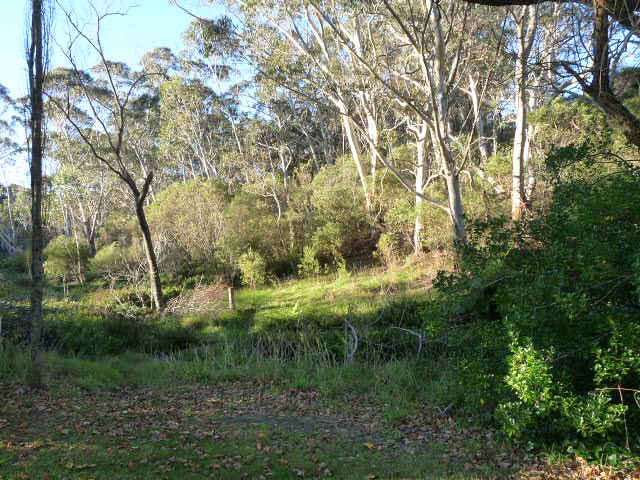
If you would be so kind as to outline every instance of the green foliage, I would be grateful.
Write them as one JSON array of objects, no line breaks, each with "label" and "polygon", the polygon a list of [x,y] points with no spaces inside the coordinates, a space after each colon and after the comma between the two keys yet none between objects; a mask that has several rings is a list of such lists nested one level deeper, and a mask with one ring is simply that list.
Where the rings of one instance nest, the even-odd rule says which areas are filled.
[{"label": "green foliage", "polygon": [[600,145],[607,146],[611,145],[614,132],[607,122],[606,115],[592,103],[582,100],[570,102],[562,98],[558,98],[537,111],[530,114],[529,121],[537,126],[536,140],[543,153],[556,149],[588,142],[595,148]]},{"label": "green foliage", "polygon": [[377,235],[367,212],[361,188],[358,183],[358,177],[352,162],[345,158],[333,165],[324,166],[314,178],[311,184],[311,202],[313,206],[315,227],[311,239],[311,245],[316,255],[322,264],[336,265],[343,259],[355,258],[372,253],[375,249]]},{"label": "green foliage", "polygon": [[0,301],[1,301],[8,297],[10,293],[10,283],[8,279],[4,273],[0,271]]},{"label": "green foliage", "polygon": [[73,279],[79,281],[84,281],[85,273],[87,271],[89,256],[89,247],[85,242],[79,241],[71,237],[59,236],[52,240],[44,250],[45,262],[45,272],[50,278],[61,279]]},{"label": "green foliage", "polygon": [[28,274],[30,271],[30,259],[28,255],[24,253],[18,253],[5,258],[0,261],[0,269],[9,272],[17,274]]},{"label": "green foliage", "polygon": [[250,249],[239,257],[238,262],[242,277],[242,283],[247,286],[254,287],[265,284],[268,280],[267,269],[267,264],[264,258],[260,253],[255,251],[250,248]]},{"label": "green foliage", "polygon": [[300,262],[298,266],[298,274],[304,278],[313,277],[323,273],[324,270],[321,265],[315,254],[315,251],[312,247],[308,246],[304,248],[303,255]]},{"label": "green foliage", "polygon": [[233,198],[226,212],[227,227],[223,241],[224,245],[223,254],[227,264],[234,265],[242,254],[250,249],[262,255],[264,259],[269,259],[266,267],[268,271],[289,262],[291,257],[288,247],[287,230],[288,225],[284,222],[278,223],[273,214],[274,210],[273,202],[269,203],[264,198],[246,193],[240,193]]},{"label": "green foliage", "polygon": [[376,254],[388,265],[392,265],[398,262],[402,256],[402,240],[398,233],[385,232],[380,237],[378,241]]},{"label": "green foliage", "polygon": [[166,253],[161,256],[163,271],[178,271],[185,264],[201,263],[214,264],[226,230],[225,211],[229,201],[226,189],[223,185],[212,182],[196,180],[184,183],[174,183],[160,193],[148,211],[148,218],[157,248]]},{"label": "green foliage", "polygon": [[91,272],[98,276],[110,278],[116,278],[122,274],[124,266],[123,263],[128,263],[127,254],[127,249],[123,249],[116,241],[103,247],[98,250],[93,258],[89,259],[89,265]]},{"label": "green foliage", "polygon": [[70,354],[90,356],[109,355],[121,353],[127,351],[168,352],[198,343],[200,341],[194,329],[181,325],[179,321],[169,317],[145,320],[128,317],[112,313],[100,313],[90,307],[70,302],[61,302],[48,305],[43,332],[45,348]]},{"label": "green foliage", "polygon": [[497,178],[503,178],[507,177],[511,175],[512,168],[510,155],[506,152],[502,151],[498,151],[491,156],[487,161],[487,173]]},{"label": "green foliage", "polygon": [[[426,328],[435,336],[447,331],[451,343],[460,347],[456,362],[458,371],[463,372],[471,365],[472,375],[462,375],[468,391],[479,386],[473,379],[494,377],[483,392],[490,406],[497,406],[496,417],[507,434],[546,442],[564,440],[625,442],[625,426],[640,425],[640,412],[630,392],[619,394],[616,387],[635,389],[640,382],[638,302],[638,265],[640,186],[636,170],[623,161],[603,164],[583,148],[576,151],[569,148],[556,164],[559,171],[553,200],[546,215],[514,225],[501,221],[471,223],[469,230],[471,245],[462,252],[465,273],[440,274],[436,284],[442,295],[425,309]],[[470,410],[480,410],[474,398],[463,403]]]}]

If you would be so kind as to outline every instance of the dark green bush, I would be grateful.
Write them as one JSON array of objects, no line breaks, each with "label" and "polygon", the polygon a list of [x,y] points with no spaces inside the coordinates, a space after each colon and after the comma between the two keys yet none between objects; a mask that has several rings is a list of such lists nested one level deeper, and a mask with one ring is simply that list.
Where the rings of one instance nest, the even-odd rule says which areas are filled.
[{"label": "dark green bush", "polygon": [[105,314],[79,304],[70,302],[60,302],[47,306],[43,332],[44,348],[70,354],[88,356],[114,355],[128,351],[157,352],[169,352],[200,343],[200,339],[195,329],[183,326],[177,319],[171,317],[138,319],[115,314]]},{"label": "dark green bush", "polygon": [[455,363],[468,396],[456,399],[468,409],[478,411],[495,407],[495,417],[507,435],[540,441],[625,442],[628,430],[632,445],[637,448],[640,411],[630,390],[640,387],[640,309],[638,293],[640,282],[640,179],[637,171],[624,162],[600,164],[597,155],[584,155],[584,150],[564,149],[553,160],[572,173],[558,172],[553,200],[546,215],[513,225],[505,221],[471,224],[470,243],[461,254],[465,273],[440,274],[436,284],[442,296],[425,308],[426,327],[434,336],[446,334],[457,351]]},{"label": "dark green bush", "polygon": [[84,281],[86,273],[88,269],[89,253],[89,247],[87,243],[79,241],[71,237],[62,236],[58,236],[51,241],[44,250],[44,255],[46,259],[44,265],[45,272],[48,277],[55,280],[66,279],[71,279],[79,281]]},{"label": "dark green bush", "polygon": [[0,269],[4,271],[19,274],[29,274],[29,263],[30,259],[26,253],[18,253],[5,258],[0,261]]}]

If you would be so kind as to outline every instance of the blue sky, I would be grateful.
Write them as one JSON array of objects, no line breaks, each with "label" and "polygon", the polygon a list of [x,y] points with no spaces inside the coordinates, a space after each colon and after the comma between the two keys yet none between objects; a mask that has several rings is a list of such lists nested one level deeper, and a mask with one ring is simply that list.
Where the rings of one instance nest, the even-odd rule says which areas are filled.
[{"label": "blue sky", "polygon": [[[170,5],[168,0],[93,0],[100,9],[111,4],[109,11],[123,11],[132,6],[125,17],[111,17],[103,26],[103,45],[108,58],[136,65],[143,54],[154,48],[162,46],[177,50],[182,49],[182,35],[192,18],[174,6]],[[9,89],[12,97],[26,95],[26,72],[24,56],[25,21],[27,0],[0,0],[0,65],[0,83]],[[19,160],[14,167],[0,167],[5,169],[0,174],[0,183],[5,175],[9,181],[26,184],[29,180],[26,173],[27,167],[23,160]],[[205,17],[216,17],[217,10],[211,7],[205,7],[197,0],[182,0],[182,4],[198,15]],[[67,0],[63,3],[73,8],[75,14],[82,19],[87,12],[87,0]],[[65,21],[58,15],[54,27],[54,36],[64,45],[66,28]],[[63,63],[63,58],[54,43],[53,49],[52,68]]]}]

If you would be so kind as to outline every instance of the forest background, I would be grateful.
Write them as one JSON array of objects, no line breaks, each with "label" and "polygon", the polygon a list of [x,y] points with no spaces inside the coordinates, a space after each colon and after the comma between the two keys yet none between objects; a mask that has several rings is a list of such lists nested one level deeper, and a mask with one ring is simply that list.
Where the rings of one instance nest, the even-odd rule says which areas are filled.
[{"label": "forest background", "polygon": [[[42,73],[44,126],[43,235],[34,226],[34,190],[5,180],[0,198],[0,243],[4,256],[2,271],[3,352],[11,351],[0,371],[8,378],[33,378],[38,362],[18,368],[30,337],[32,349],[97,358],[136,350],[156,355],[241,344],[234,359],[266,358],[328,367],[391,364],[412,378],[408,385],[393,385],[409,400],[469,414],[477,421],[499,427],[505,437],[536,447],[553,444],[605,458],[633,458],[638,446],[640,355],[639,291],[640,287],[638,148],[640,144],[640,73],[636,67],[638,25],[634,5],[530,2],[526,5],[483,5],[457,1],[355,2],[295,0],[272,2],[233,0],[197,7],[174,1],[167,7],[189,19],[180,46],[152,48],[135,61],[113,57],[105,40],[131,12],[95,3],[48,2],[57,20],[47,36],[54,63]],[[3,87],[2,168],[28,153],[24,141],[34,141],[34,99],[15,97]],[[44,244],[44,316],[41,331],[24,321],[27,288],[38,284],[37,242]],[[235,312],[226,312],[228,287],[241,287]]]}]

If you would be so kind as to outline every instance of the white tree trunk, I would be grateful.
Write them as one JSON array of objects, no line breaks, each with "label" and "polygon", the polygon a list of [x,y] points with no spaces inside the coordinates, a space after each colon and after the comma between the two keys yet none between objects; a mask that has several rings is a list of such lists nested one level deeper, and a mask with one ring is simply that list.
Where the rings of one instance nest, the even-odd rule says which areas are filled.
[{"label": "white tree trunk", "polygon": [[527,86],[528,76],[528,65],[530,53],[533,45],[535,33],[537,26],[537,6],[527,6],[521,8],[520,15],[516,17],[518,45],[515,73],[516,99],[516,109],[515,128],[512,158],[512,178],[511,211],[513,221],[521,218],[523,209],[526,205],[525,184],[526,169],[530,153],[531,142],[528,135],[527,116],[529,105],[527,98],[529,92]]},{"label": "white tree trunk", "polygon": [[426,140],[428,132],[428,124],[423,121],[421,127],[417,129],[416,154],[415,189],[415,219],[413,239],[414,247],[414,254],[417,256],[421,254],[422,248],[422,231],[424,226],[422,216],[423,198],[420,194],[424,192],[425,185],[426,153],[425,149],[426,145]]},{"label": "white tree trunk", "polygon": [[342,114],[342,123],[349,145],[353,160],[356,166],[363,191],[366,206],[368,210],[371,208],[371,202],[369,194],[367,178],[362,162],[361,157],[360,147],[356,138],[355,137],[355,133],[351,122],[352,122],[351,118],[345,114]]}]

